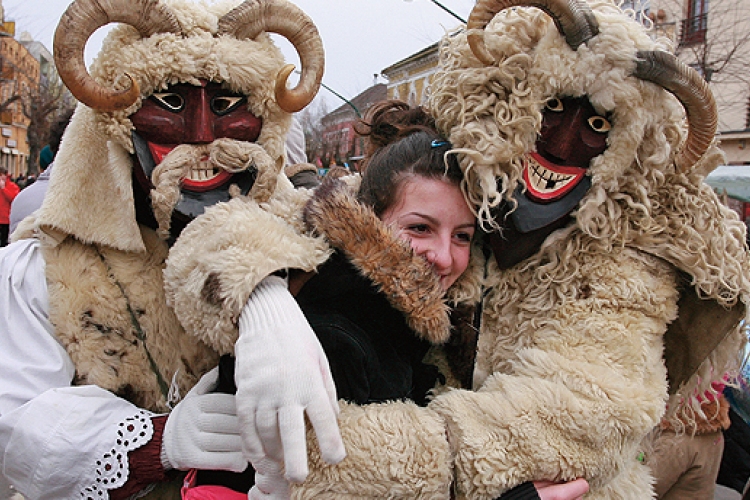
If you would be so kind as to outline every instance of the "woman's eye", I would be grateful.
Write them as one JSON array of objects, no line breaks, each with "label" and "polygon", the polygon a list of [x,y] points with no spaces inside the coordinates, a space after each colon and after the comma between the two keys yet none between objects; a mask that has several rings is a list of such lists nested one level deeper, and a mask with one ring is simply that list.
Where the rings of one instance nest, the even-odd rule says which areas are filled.
[{"label": "woman's eye", "polygon": [[151,97],[162,107],[170,111],[177,112],[183,110],[185,105],[185,101],[183,97],[179,94],[175,93],[154,93]]},{"label": "woman's eye", "polygon": [[407,227],[407,229],[413,232],[418,233],[424,233],[428,231],[428,226],[425,224],[415,224]]},{"label": "woman's eye", "polygon": [[467,243],[471,242],[473,235],[469,233],[463,232],[461,233],[457,233],[455,236],[459,241]]},{"label": "woman's eye", "polygon": [[554,112],[560,112],[564,111],[564,106],[562,101],[558,98],[550,98],[546,103],[546,109],[547,109]]},{"label": "woman's eye", "polygon": [[237,108],[246,101],[246,96],[233,96],[229,95],[223,96],[219,95],[214,97],[211,102],[212,111],[218,115],[222,115],[227,114]]},{"label": "woman's eye", "polygon": [[601,116],[593,116],[588,119],[588,124],[590,128],[594,131],[598,133],[607,133],[611,128],[611,123],[605,118]]}]

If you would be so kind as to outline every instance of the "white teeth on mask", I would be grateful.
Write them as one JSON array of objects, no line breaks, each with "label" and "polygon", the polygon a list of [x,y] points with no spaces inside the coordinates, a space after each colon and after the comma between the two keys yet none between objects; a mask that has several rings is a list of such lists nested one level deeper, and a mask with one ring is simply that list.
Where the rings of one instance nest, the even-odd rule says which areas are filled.
[{"label": "white teeth on mask", "polygon": [[202,182],[210,180],[219,175],[221,169],[210,167],[206,167],[200,166],[200,167],[191,169],[188,177],[191,181],[195,181]]},{"label": "white teeth on mask", "polygon": [[541,193],[548,193],[560,190],[572,181],[576,176],[557,173],[550,170],[540,164],[534,159],[529,156],[528,163],[529,179],[533,185],[534,189]]}]

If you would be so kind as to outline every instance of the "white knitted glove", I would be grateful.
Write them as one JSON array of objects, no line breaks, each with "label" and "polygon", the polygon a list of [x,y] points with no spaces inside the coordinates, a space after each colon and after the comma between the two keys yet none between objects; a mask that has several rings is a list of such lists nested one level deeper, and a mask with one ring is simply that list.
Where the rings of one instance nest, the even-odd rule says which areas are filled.
[{"label": "white knitted glove", "polygon": [[335,464],[344,459],[345,451],[337,423],[338,405],[334,385],[327,360],[318,340],[282,279],[275,276],[268,276],[256,287],[240,315],[239,324],[239,338],[235,345],[237,400],[238,417],[240,422],[243,450],[256,470],[265,457],[284,465],[285,477],[290,481],[303,482],[308,472],[306,443],[305,412],[316,434],[322,458],[328,463]]},{"label": "white knitted glove", "polygon": [[210,393],[216,386],[218,378],[218,366],[203,376],[198,383],[172,411],[167,418],[162,439],[161,460],[166,470],[173,469],[186,470],[191,469],[226,470],[241,472],[247,468],[247,462],[242,453],[239,435],[239,425],[236,413],[235,395]]},{"label": "white knitted glove", "polygon": [[284,478],[282,468],[278,463],[266,458],[259,464],[255,472],[255,484],[251,489],[248,495],[249,500],[289,500],[291,494],[289,482]]}]

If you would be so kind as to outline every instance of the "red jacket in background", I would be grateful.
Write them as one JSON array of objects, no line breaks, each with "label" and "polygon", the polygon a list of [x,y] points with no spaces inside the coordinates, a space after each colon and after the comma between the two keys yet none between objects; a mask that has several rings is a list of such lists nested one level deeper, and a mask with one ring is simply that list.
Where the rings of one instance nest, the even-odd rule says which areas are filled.
[{"label": "red jacket in background", "polygon": [[21,190],[17,185],[9,179],[6,179],[4,188],[0,190],[0,224],[9,224],[9,218],[11,203]]}]

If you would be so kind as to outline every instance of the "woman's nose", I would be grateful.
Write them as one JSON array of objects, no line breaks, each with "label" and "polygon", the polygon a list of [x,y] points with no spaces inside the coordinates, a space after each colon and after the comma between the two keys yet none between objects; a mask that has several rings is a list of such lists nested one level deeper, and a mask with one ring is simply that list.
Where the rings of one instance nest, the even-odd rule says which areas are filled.
[{"label": "woman's nose", "polygon": [[452,262],[452,257],[450,251],[450,245],[448,245],[443,242],[438,242],[435,244],[430,246],[424,253],[425,259],[438,269],[445,269],[449,268]]}]

